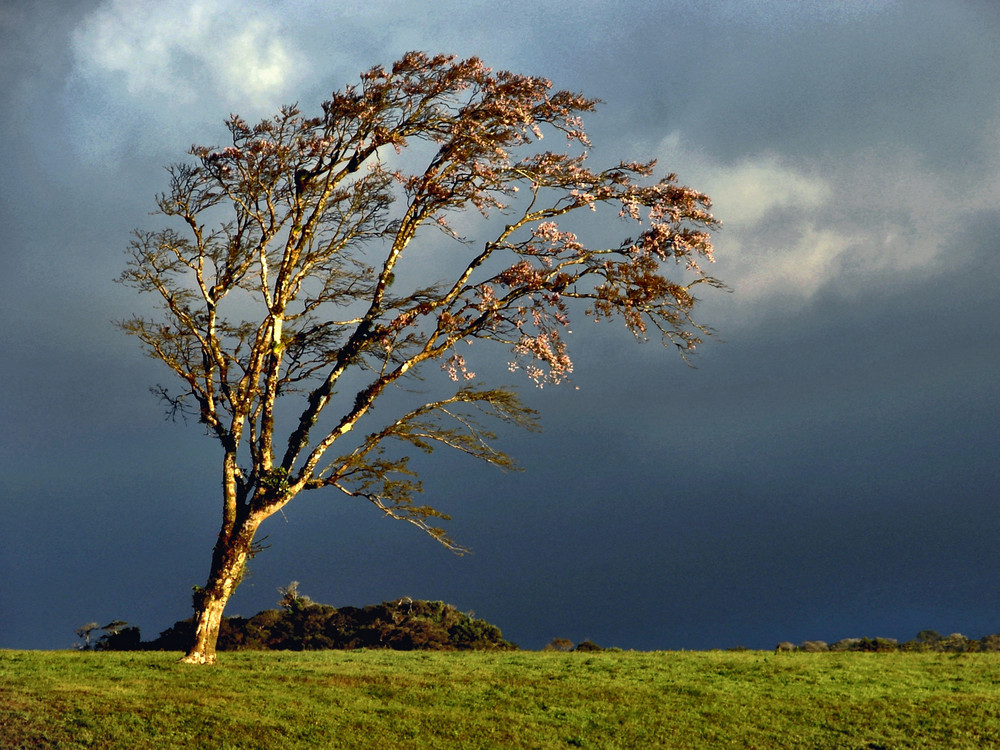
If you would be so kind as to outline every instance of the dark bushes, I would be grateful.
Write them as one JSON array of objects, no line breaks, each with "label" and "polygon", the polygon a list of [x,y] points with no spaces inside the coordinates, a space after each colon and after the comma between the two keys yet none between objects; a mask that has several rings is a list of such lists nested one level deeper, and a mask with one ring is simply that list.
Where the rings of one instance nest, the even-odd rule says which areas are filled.
[{"label": "dark bushes", "polygon": [[580,652],[589,652],[604,651],[605,649],[597,644],[589,640],[585,640],[575,645],[571,640],[564,638],[556,638],[544,647],[543,651]]},{"label": "dark bushes", "polygon": [[[360,608],[350,607],[339,608],[313,603],[304,598],[289,601],[285,610],[265,610],[250,618],[224,618],[217,646],[219,650],[303,650],[381,648],[400,650],[461,650],[512,649],[516,647],[504,640],[499,628],[445,603],[405,599]],[[193,633],[193,619],[176,623],[143,648],[154,650],[183,650],[189,646]]]},{"label": "dark bushes", "polygon": [[779,643],[776,648],[777,652],[798,651],[803,652],[840,651],[866,652],[925,651],[955,653],[978,652],[1000,652],[1000,634],[987,635],[978,640],[968,638],[960,633],[943,636],[932,630],[924,630],[913,640],[900,644],[896,639],[886,638],[846,638],[828,645],[821,641],[806,641],[796,646],[788,641]]}]

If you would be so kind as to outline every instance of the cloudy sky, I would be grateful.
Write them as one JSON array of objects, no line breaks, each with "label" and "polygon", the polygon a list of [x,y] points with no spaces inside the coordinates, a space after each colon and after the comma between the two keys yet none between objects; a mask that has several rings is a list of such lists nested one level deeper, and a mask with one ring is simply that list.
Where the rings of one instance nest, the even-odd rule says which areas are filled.
[{"label": "cloudy sky", "polygon": [[637,345],[625,331],[577,323],[570,343],[576,366],[572,385],[541,389],[507,374],[544,418],[541,434],[503,433],[502,442],[526,470],[510,475],[440,454],[426,467],[426,497],[454,515],[448,530],[475,553],[457,558],[412,528],[337,497],[301,497],[263,527],[268,545],[227,610],[245,616],[276,605],[278,587],[294,579],[314,601],[358,606],[404,596],[445,600],[493,622],[522,647],[539,648],[556,636],[634,649],[771,648],[779,641],[878,635],[907,639],[926,628],[976,637],[1000,631],[1000,211],[1000,9],[993,0],[753,0],[570,2],[179,0],[41,1],[0,4],[0,341],[0,648],[67,648],[86,621],[127,620],[149,638],[190,613],[190,587],[205,582],[219,517],[218,450],[197,427],[169,422],[147,388],[170,377],[111,324],[143,306],[129,289],[115,284],[132,228],[156,226],[153,197],[168,186],[163,166],[183,159],[191,143],[219,144],[230,111],[255,119],[295,101],[307,112],[369,67],[413,49],[481,56],[488,65],[545,77],[605,102],[588,120],[594,166],[655,157],[685,183],[711,194],[722,222],[714,271],[733,291],[705,298],[701,318],[720,332],[689,367],[655,344]]}]

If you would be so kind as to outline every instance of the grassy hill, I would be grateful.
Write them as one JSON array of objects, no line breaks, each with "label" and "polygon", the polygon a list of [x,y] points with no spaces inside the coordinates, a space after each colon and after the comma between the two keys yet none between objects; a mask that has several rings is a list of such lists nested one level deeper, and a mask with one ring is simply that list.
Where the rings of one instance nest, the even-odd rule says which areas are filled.
[{"label": "grassy hill", "polygon": [[0,748],[79,747],[120,748],[656,748],[1000,748],[1000,654],[879,653],[639,652],[406,652],[363,650],[357,651],[224,653],[214,669],[180,665],[174,653],[0,652]]}]

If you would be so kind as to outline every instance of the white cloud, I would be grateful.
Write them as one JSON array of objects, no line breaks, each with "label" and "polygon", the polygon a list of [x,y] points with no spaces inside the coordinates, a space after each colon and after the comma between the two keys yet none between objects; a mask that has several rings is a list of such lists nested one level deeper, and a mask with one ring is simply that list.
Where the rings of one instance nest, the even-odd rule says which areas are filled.
[{"label": "white cloud", "polygon": [[788,295],[809,297],[837,273],[851,247],[850,240],[832,231],[808,226],[802,228],[800,235],[793,245],[780,248],[764,248],[748,254],[736,264],[740,271],[738,280],[731,281],[742,298],[753,300],[763,299],[778,292]]},{"label": "white cloud", "polygon": [[240,99],[248,98],[253,106],[267,105],[278,94],[287,88],[287,84],[293,73],[301,70],[301,61],[293,60],[293,53],[288,50],[276,39],[267,39],[267,29],[263,22],[254,22],[232,36],[223,47],[219,48],[213,56],[223,90],[236,92]]},{"label": "white cloud", "polygon": [[746,160],[732,167],[711,167],[698,177],[704,184],[704,189],[712,196],[715,209],[732,226],[750,227],[758,223],[771,211],[778,208],[811,209],[821,206],[830,199],[830,186],[824,181],[781,164],[776,156],[765,156]]},{"label": "white cloud", "polygon": [[296,100],[296,87],[310,71],[304,52],[288,42],[291,36],[282,32],[284,16],[278,7],[255,0],[179,0],[159,5],[138,0],[108,0],[91,12],[72,33],[74,69],[69,86],[68,101],[81,133],[83,150],[94,149],[106,157],[131,129],[140,130],[151,142],[206,119],[217,123],[232,110],[251,118],[268,115],[282,104]]},{"label": "white cloud", "polygon": [[734,302],[753,302],[776,295],[806,298],[811,296],[835,275],[853,244],[852,238],[841,231],[822,226],[816,219],[834,198],[834,187],[829,180],[801,167],[787,164],[777,154],[764,154],[746,158],[735,164],[718,164],[704,154],[685,151],[678,134],[665,138],[658,150],[671,153],[664,161],[676,169],[679,162],[686,182],[712,196],[714,214],[722,220],[724,228],[716,237],[718,268],[712,270],[737,292]]},{"label": "white cloud", "polygon": [[817,157],[792,161],[773,153],[750,156],[734,164],[720,164],[702,152],[686,149],[677,133],[661,141],[662,162],[682,174],[684,181],[713,197],[713,212],[724,224],[716,239],[718,265],[712,271],[734,288],[733,305],[766,304],[776,299],[806,301],[822,290],[832,288],[849,296],[907,276],[938,272],[956,250],[951,244],[955,227],[962,226],[965,216],[995,204],[1000,197],[1000,181],[988,165],[955,178],[935,173],[920,156],[892,146],[862,149],[848,158]]},{"label": "white cloud", "polygon": [[229,0],[189,0],[154,5],[140,0],[110,0],[89,15],[72,36],[78,72],[88,78],[99,78],[109,82],[122,79],[129,96],[163,96],[182,103],[214,99],[257,107],[272,106],[305,71],[305,62],[280,39],[281,18],[266,5],[252,2],[240,3]]}]

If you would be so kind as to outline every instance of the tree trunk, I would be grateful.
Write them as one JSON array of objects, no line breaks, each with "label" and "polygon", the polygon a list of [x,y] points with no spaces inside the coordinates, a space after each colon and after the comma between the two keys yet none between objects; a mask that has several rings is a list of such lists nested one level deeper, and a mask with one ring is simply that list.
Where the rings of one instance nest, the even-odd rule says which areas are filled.
[{"label": "tree trunk", "polygon": [[251,553],[252,542],[260,521],[255,519],[247,519],[230,533],[221,532],[214,551],[211,573],[205,588],[196,594],[194,628],[194,641],[188,653],[181,661],[185,663],[209,665],[216,663],[216,646],[225,606],[241,580]]}]

